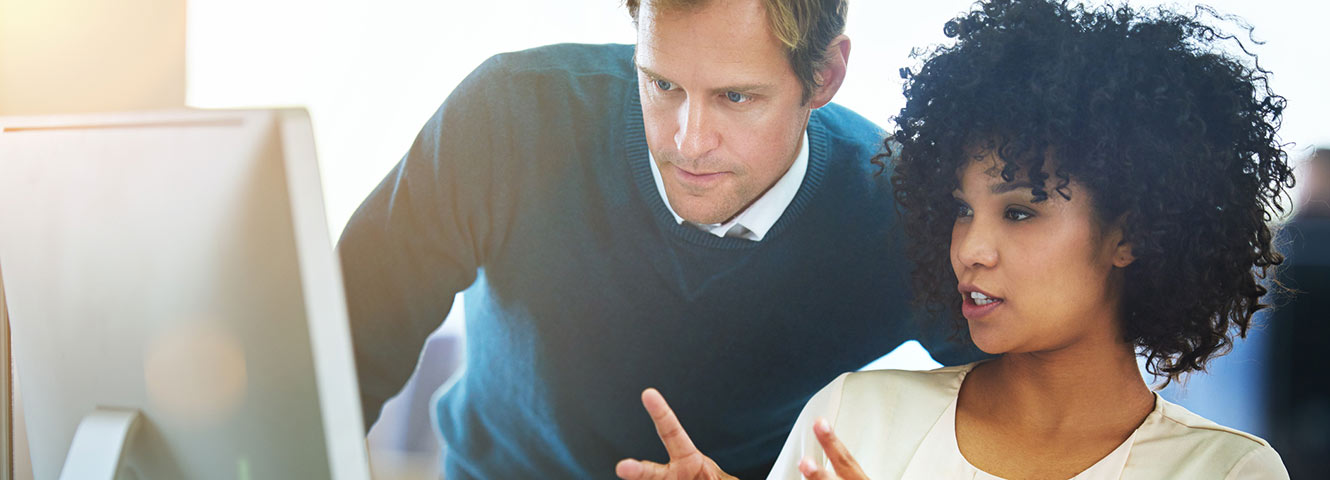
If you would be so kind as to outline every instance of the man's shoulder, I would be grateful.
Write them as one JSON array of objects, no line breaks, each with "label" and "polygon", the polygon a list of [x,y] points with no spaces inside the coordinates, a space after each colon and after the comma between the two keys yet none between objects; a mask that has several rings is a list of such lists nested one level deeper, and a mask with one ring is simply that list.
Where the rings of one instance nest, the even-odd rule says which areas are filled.
[{"label": "man's shoulder", "polygon": [[501,53],[493,56],[486,62],[487,66],[510,75],[535,74],[564,74],[573,76],[592,75],[607,75],[630,80],[635,78],[632,62],[634,47],[630,45],[616,44],[581,44],[565,43],[537,47],[524,50]]},{"label": "man's shoulder", "polygon": [[832,140],[860,146],[867,145],[875,148],[881,146],[886,134],[882,128],[871,121],[848,108],[835,103],[830,103],[814,111],[813,116],[817,124],[821,126]]},{"label": "man's shoulder", "polygon": [[[547,149],[566,139],[591,139],[598,141],[610,138],[603,129],[620,121],[631,104],[628,100],[636,90],[636,77],[632,65],[633,47],[629,45],[556,44],[493,55],[474,70],[451,93],[439,111],[456,110],[462,113],[456,118],[470,125],[474,135],[513,135],[507,132],[522,132],[525,138],[539,137],[541,142],[507,142],[508,145]],[[532,151],[517,153],[515,158],[525,158]]]},{"label": "man's shoulder", "polygon": [[885,150],[883,144],[886,134],[878,125],[846,107],[834,103],[830,103],[814,111],[809,123],[809,134],[814,146],[830,159],[832,164],[856,172],[852,177],[839,177],[863,181],[871,191],[880,193],[886,191],[879,188],[886,177],[876,176],[880,168],[871,161]]}]

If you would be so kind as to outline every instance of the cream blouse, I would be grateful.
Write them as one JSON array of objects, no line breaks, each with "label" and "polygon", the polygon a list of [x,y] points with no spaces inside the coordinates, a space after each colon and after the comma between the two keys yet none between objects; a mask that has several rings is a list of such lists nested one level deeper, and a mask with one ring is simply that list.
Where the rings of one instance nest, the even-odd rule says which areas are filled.
[{"label": "cream blouse", "polygon": [[[824,468],[831,468],[813,433],[813,422],[824,417],[867,474],[874,479],[973,479],[992,480],[1000,478],[975,468],[960,454],[955,435],[955,408],[961,382],[975,364],[922,372],[891,370],[845,373],[826,386],[805,405],[768,479],[792,480],[803,479],[796,465],[807,455]],[[1155,407],[1133,434],[1111,453],[1076,476],[1074,480],[1141,479],[1289,479],[1278,453],[1263,439],[1247,433],[1220,426],[1157,396]]]}]

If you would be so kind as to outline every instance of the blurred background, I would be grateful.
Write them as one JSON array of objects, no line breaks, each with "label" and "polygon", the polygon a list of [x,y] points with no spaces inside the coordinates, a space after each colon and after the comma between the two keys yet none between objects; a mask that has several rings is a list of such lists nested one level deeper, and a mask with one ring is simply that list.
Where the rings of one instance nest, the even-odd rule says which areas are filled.
[{"label": "blurred background", "polygon": [[[635,31],[619,0],[491,0],[484,2],[423,0],[0,0],[0,116],[190,107],[211,108],[302,106],[309,110],[315,126],[331,238],[335,240],[353,211],[408,147],[422,124],[469,71],[492,54],[552,43],[633,43]],[[1326,359],[1314,353],[1326,337],[1326,279],[1330,272],[1325,206],[1330,181],[1300,181],[1289,204],[1309,205],[1278,221],[1292,225],[1280,240],[1295,254],[1283,280],[1307,292],[1296,299],[1276,299],[1291,306],[1215,364],[1212,372],[1167,389],[1163,395],[1213,420],[1270,438],[1298,479],[1298,467],[1324,470],[1330,449],[1330,395],[1315,379]],[[1330,146],[1330,45],[1323,28],[1330,19],[1330,2],[1289,0],[1220,0],[1207,3],[1254,25],[1259,46],[1243,39],[1272,75],[1271,87],[1289,100],[1281,133],[1302,177],[1330,176],[1330,169],[1309,161],[1317,146]],[[847,32],[853,43],[849,74],[836,100],[884,126],[903,104],[898,68],[914,66],[910,49],[943,42],[942,23],[972,5],[970,1],[851,0]],[[395,400],[371,435],[379,469],[402,469],[401,476],[430,471],[437,463],[433,433],[421,413],[431,394],[459,367],[462,322],[450,319],[431,341],[425,355],[432,369],[419,372],[406,392]],[[917,344],[907,344],[866,368],[929,368],[936,365]],[[16,457],[23,456],[22,417],[16,418]],[[1165,2],[1133,1],[1132,6],[1151,6]]]}]

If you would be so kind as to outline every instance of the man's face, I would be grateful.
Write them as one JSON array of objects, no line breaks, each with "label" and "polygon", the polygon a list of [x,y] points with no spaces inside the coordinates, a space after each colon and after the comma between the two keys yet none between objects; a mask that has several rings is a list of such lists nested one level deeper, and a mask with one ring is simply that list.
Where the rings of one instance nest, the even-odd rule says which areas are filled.
[{"label": "man's face", "polygon": [[684,219],[699,223],[721,223],[732,218],[763,194],[789,169],[797,154],[810,109],[802,100],[802,88],[785,55],[784,47],[770,30],[764,6],[759,0],[714,0],[701,8],[660,11],[646,1],[639,12],[636,59],[647,143],[661,172],[669,204]]}]

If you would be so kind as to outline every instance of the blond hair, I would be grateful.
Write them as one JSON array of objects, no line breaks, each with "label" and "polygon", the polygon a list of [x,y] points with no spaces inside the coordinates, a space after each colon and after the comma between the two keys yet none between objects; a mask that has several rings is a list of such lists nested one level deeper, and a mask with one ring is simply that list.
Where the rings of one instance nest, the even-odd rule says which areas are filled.
[{"label": "blond hair", "polygon": [[[825,66],[828,60],[826,50],[832,40],[843,33],[847,12],[847,0],[762,0],[765,6],[770,27],[774,35],[785,47],[787,58],[803,89],[803,101],[807,102],[815,89],[820,87],[816,73]],[[706,5],[711,0],[646,0],[654,7],[662,10],[683,9],[695,9]],[[636,24],[641,0],[625,0],[625,4]]]}]

